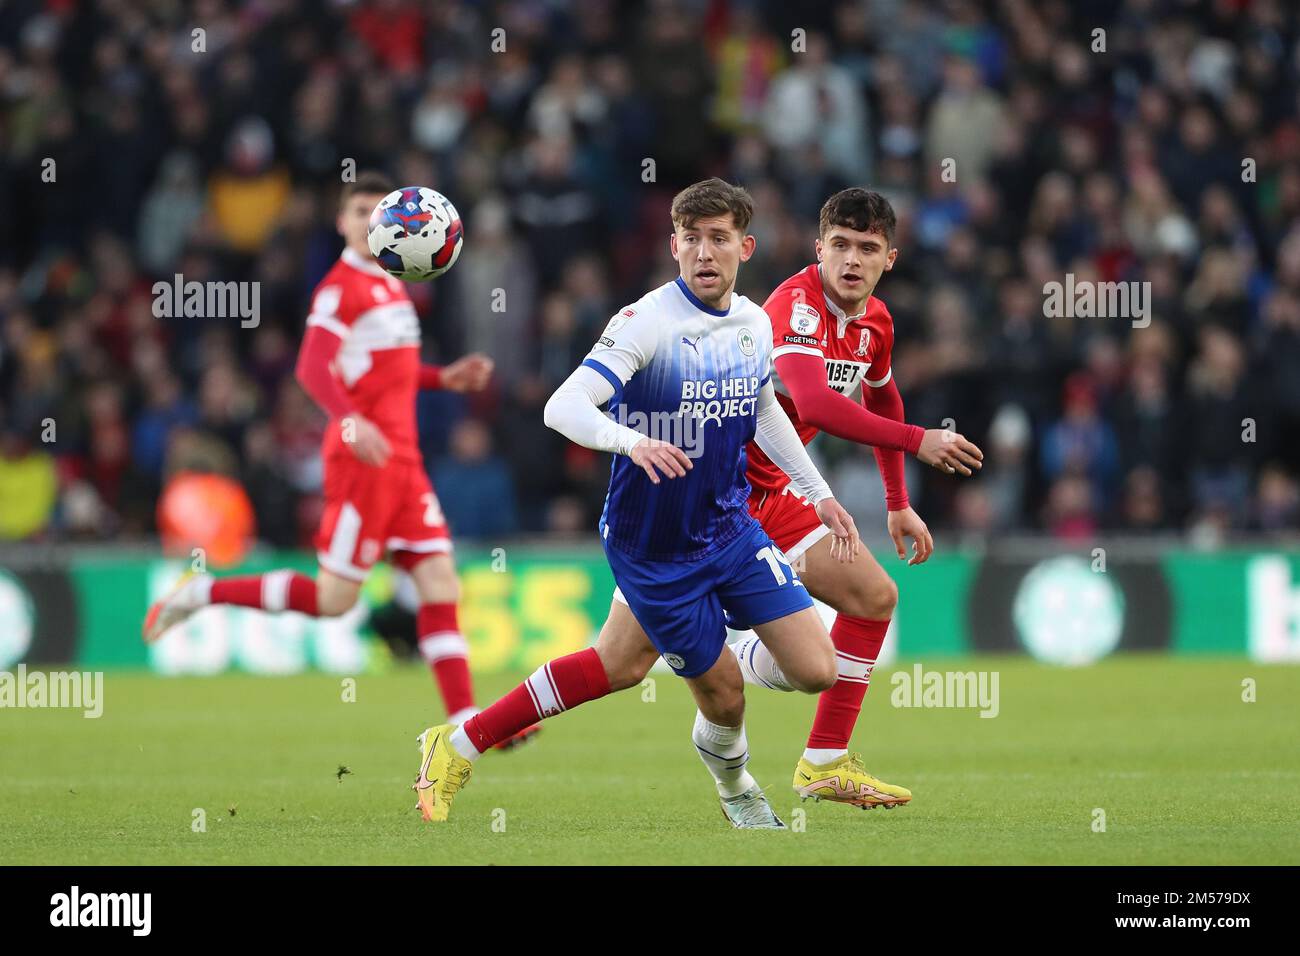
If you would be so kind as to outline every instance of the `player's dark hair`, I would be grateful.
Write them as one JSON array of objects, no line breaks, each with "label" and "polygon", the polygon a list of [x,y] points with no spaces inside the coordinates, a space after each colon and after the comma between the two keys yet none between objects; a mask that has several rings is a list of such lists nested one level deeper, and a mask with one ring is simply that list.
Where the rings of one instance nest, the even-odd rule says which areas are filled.
[{"label": "player's dark hair", "polygon": [[384,173],[374,170],[366,170],[357,173],[355,180],[344,184],[340,193],[339,202],[341,208],[351,198],[355,195],[386,195],[396,188],[391,179]]},{"label": "player's dark hair", "polygon": [[883,235],[891,247],[897,222],[895,212],[889,201],[880,193],[860,187],[851,187],[832,195],[821,208],[819,216],[819,236],[824,238],[833,226],[841,226],[860,232],[877,232]]},{"label": "player's dark hair", "polygon": [[671,218],[675,228],[689,228],[702,219],[730,214],[743,237],[753,217],[753,199],[743,187],[735,186],[715,177],[690,185],[675,196],[671,208]]}]

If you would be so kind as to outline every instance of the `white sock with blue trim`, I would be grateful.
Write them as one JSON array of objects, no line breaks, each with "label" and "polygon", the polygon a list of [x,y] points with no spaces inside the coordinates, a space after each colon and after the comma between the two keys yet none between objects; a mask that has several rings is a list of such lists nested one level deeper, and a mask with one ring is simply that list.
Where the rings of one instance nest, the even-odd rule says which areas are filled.
[{"label": "white sock with blue trim", "polygon": [[756,634],[751,634],[727,645],[728,649],[736,656],[743,676],[746,683],[774,690],[789,692],[794,690],[769,651]]},{"label": "white sock with blue trim", "polygon": [[747,740],[743,723],[738,727],[727,727],[713,724],[698,711],[692,734],[692,739],[702,760],[714,778],[720,796],[727,798],[740,795],[755,785],[755,781],[747,770],[748,755]]}]

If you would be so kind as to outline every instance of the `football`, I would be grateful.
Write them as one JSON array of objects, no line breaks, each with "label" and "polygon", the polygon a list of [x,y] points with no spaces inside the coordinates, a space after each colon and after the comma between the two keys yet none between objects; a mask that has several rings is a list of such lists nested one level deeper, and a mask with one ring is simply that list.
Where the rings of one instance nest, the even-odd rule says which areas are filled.
[{"label": "football", "polygon": [[368,242],[371,251],[382,268],[399,279],[410,282],[426,281],[440,276],[452,267],[460,254],[463,242],[463,228],[458,212],[445,196],[428,187],[407,186],[396,190],[384,197],[372,212],[368,226]]}]

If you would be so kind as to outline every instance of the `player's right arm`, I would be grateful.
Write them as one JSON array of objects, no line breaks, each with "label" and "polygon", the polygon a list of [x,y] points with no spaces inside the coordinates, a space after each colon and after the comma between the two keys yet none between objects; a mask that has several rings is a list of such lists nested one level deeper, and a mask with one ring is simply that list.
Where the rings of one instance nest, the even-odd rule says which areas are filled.
[{"label": "player's right arm", "polygon": [[832,388],[828,384],[824,357],[808,352],[784,352],[775,359],[774,365],[802,421],[829,434],[865,445],[904,451],[916,455],[926,434],[924,429],[871,412],[863,406]]},{"label": "player's right arm", "polygon": [[808,309],[800,300],[798,287],[778,290],[764,305],[772,324],[774,341],[773,359],[775,368],[802,421],[831,435],[871,447],[903,451],[918,457],[923,463],[952,472],[952,463],[967,476],[971,473],[964,460],[968,456],[974,460],[976,449],[962,438],[940,429],[927,430],[868,410],[865,406],[831,388],[827,380],[824,353],[808,340],[816,340],[816,324],[809,330],[804,318],[804,335],[793,326],[797,308]]},{"label": "player's right arm", "polygon": [[977,447],[963,436],[946,429],[925,429],[875,413],[830,387],[827,381],[824,358],[801,353],[786,353],[777,358],[774,364],[801,420],[829,434],[872,447],[904,451],[915,456],[923,463],[950,474],[957,473],[969,477],[980,465],[982,454]]},{"label": "player's right arm", "polygon": [[576,443],[595,450],[626,455],[642,468],[653,483],[658,485],[661,475],[671,478],[683,476],[693,466],[685,453],[671,444],[650,438],[606,416],[599,410],[615,398],[638,371],[650,362],[657,344],[657,336],[649,317],[628,308],[612,318],[597,344],[582,363],[549,399],[544,410],[544,423]]},{"label": "player's right arm", "polygon": [[386,463],[391,453],[391,447],[379,428],[354,409],[350,398],[332,371],[332,364],[351,329],[338,316],[342,290],[339,285],[321,287],[313,298],[311,311],[295,368],[295,377],[307,393],[331,418],[331,426],[340,428],[345,443],[364,464],[381,467]]}]

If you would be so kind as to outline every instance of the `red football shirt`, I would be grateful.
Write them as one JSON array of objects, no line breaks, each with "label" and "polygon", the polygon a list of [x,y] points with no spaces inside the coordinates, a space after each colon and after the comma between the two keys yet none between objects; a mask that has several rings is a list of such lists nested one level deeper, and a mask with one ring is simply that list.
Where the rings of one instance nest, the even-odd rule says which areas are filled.
[{"label": "red football shirt", "polygon": [[[798,353],[814,355],[824,358],[828,385],[842,394],[861,402],[863,387],[882,387],[890,381],[894,322],[883,302],[871,295],[861,316],[848,316],[825,296],[818,264],[814,263],[779,285],[763,304],[773,326],[773,361],[785,354]],[[755,491],[781,491],[789,482],[789,477],[752,442],[748,447],[747,477]],[[820,430],[802,421],[774,366],[773,381],[777,397],[806,446]]]},{"label": "red football shirt", "polygon": [[[320,326],[338,335],[343,342],[333,362],[333,372],[348,395],[355,409],[376,425],[391,445],[394,461],[420,461],[416,420],[416,402],[420,377],[420,329],[418,315],[402,282],[347,248],[315,290],[307,324]],[[340,428],[329,428],[324,443],[323,456],[351,455],[343,445]]]}]

